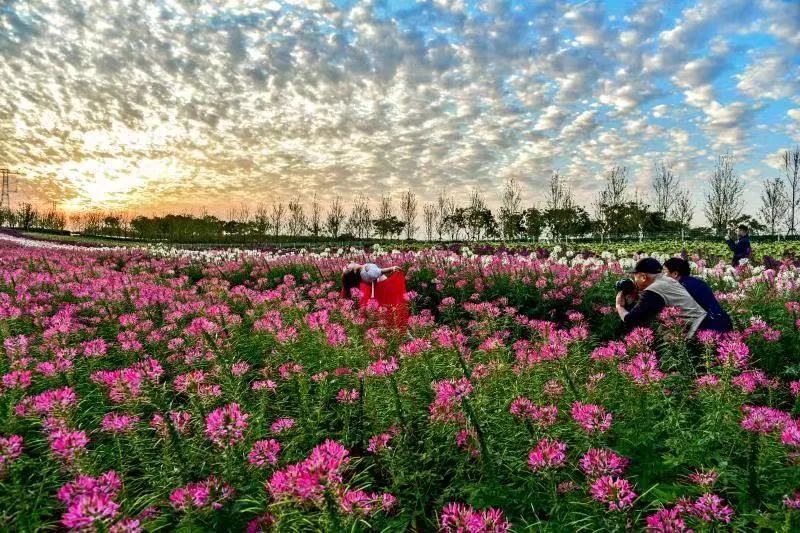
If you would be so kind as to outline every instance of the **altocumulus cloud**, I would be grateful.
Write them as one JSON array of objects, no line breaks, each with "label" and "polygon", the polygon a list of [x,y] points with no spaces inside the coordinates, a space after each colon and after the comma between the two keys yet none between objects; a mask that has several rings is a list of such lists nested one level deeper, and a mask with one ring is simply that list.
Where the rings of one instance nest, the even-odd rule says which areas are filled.
[{"label": "altocumulus cloud", "polygon": [[515,176],[535,191],[558,168],[585,199],[596,189],[603,170],[616,162],[631,165],[637,186],[646,187],[654,158],[670,160],[687,181],[707,175],[716,153],[729,150],[738,156],[744,176],[773,175],[776,151],[798,142],[800,95],[800,3],[795,0],[699,0],[677,3],[659,1],[415,0],[279,0],[201,1],[7,0],[0,7],[0,162],[24,172],[21,192],[34,201],[56,201],[71,209],[100,206],[122,209],[225,209],[233,205],[318,196],[324,201],[336,195],[375,194],[413,188],[427,201],[443,187],[457,197],[476,187],[492,194],[506,177]]}]

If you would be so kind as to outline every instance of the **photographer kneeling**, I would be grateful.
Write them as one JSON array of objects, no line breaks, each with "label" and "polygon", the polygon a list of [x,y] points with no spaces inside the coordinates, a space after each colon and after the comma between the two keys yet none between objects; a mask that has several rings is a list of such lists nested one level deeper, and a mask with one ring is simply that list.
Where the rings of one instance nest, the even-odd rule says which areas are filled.
[{"label": "photographer kneeling", "polygon": [[648,326],[657,319],[660,312],[666,307],[674,307],[680,309],[680,318],[690,325],[686,337],[691,338],[703,322],[707,315],[706,311],[696,302],[682,285],[675,280],[664,275],[661,263],[656,259],[647,257],[638,261],[633,271],[633,281],[639,292],[638,302],[629,310],[626,306],[630,306],[629,296],[623,290],[619,290],[616,297],[616,310],[627,328],[642,326]]}]

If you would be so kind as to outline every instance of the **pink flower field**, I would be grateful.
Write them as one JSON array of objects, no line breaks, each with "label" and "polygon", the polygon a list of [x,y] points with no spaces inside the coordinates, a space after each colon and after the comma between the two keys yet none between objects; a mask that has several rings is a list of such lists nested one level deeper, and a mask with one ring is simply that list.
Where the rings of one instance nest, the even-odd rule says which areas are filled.
[{"label": "pink flower field", "polygon": [[709,264],[693,256],[693,270],[709,282],[734,319],[737,332],[721,337],[705,332],[687,343],[680,320],[667,310],[654,328],[624,332],[614,309],[614,284],[633,260],[623,253],[482,255],[431,250],[375,254],[371,261],[404,267],[412,316],[406,330],[384,327],[380,309],[359,310],[356,300],[341,297],[338,275],[349,260],[364,261],[361,253],[178,253],[60,247],[33,248],[7,239],[0,244],[0,530],[147,531],[626,531],[798,530],[800,526],[800,334],[800,270],[788,262],[773,266]]}]

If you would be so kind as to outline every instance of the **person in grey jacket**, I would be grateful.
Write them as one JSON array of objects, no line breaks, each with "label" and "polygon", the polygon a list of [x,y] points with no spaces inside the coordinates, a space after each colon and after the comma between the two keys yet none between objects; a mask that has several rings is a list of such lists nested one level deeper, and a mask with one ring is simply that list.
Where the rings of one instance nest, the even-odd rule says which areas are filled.
[{"label": "person in grey jacket", "polygon": [[639,300],[630,310],[626,309],[626,298],[622,291],[618,293],[616,299],[616,309],[620,318],[628,328],[640,326],[648,326],[657,319],[661,311],[666,307],[675,307],[680,309],[680,316],[689,326],[687,333],[687,338],[691,338],[706,318],[707,313],[691,296],[683,286],[675,280],[663,274],[663,268],[660,262],[653,258],[646,257],[637,262],[633,272],[634,276],[634,281],[639,291]]}]

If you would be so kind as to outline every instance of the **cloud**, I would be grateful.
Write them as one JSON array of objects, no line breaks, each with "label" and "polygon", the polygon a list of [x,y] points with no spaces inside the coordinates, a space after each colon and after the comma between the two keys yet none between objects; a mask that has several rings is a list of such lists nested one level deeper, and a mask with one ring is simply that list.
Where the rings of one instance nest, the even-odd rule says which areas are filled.
[{"label": "cloud", "polygon": [[[199,3],[170,0],[154,3],[137,0],[64,2],[56,0],[9,2],[0,12],[0,162],[25,174],[16,200],[55,201],[70,208],[217,210],[223,215],[230,206],[319,196],[321,200],[413,188],[427,202],[443,187],[457,197],[477,187],[493,192],[498,181],[512,175],[524,178],[531,191],[541,191],[553,168],[561,168],[579,191],[590,193],[608,165],[623,163],[645,176],[654,158],[667,157],[687,173],[702,168],[704,158],[729,147],[741,149],[758,134],[756,119],[766,99],[781,119],[754,159],[793,141],[798,117],[796,21],[789,20],[794,4],[775,0],[691,0],[676,16],[661,1],[645,0],[612,15],[598,2],[421,0],[398,7],[382,0],[336,3],[329,0],[221,0]],[[731,57],[754,44],[743,68]],[[772,40],[747,40],[756,31],[769,33]]]}]

